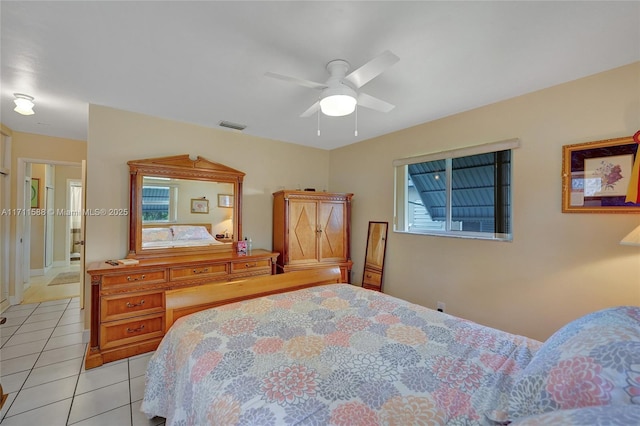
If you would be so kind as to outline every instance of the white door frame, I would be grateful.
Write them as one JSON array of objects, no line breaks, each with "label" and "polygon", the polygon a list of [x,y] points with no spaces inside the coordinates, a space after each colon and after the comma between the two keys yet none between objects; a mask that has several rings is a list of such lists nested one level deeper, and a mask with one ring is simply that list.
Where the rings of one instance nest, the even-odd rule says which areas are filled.
[{"label": "white door frame", "polygon": [[[16,215],[16,235],[14,243],[15,253],[15,278],[14,282],[9,284],[14,286],[13,296],[10,299],[10,305],[20,304],[23,298],[24,266],[24,248],[23,241],[29,241],[30,235],[29,227],[24,225],[26,215]],[[82,162],[77,162],[61,161],[46,159],[20,157],[17,158],[16,199],[18,204],[22,204],[20,200],[25,200],[25,183],[27,165],[32,163],[82,167]],[[29,210],[30,206],[19,205],[17,208],[25,208]],[[84,265],[81,261],[81,271],[84,271]],[[81,286],[83,285],[81,279]]]}]

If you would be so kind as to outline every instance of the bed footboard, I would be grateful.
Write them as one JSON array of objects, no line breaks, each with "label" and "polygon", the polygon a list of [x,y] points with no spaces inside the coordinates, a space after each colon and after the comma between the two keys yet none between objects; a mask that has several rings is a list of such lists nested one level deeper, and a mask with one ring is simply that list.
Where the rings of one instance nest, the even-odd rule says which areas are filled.
[{"label": "bed footboard", "polygon": [[338,267],[288,272],[283,274],[263,276],[228,282],[214,283],[179,289],[165,291],[165,311],[166,331],[180,317],[202,310],[238,301],[316,286],[341,282],[341,273]]}]

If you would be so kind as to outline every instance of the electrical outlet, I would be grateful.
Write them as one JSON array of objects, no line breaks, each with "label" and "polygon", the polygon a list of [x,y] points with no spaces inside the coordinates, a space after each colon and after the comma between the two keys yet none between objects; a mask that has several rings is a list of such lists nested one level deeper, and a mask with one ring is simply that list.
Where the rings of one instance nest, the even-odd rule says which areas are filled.
[{"label": "electrical outlet", "polygon": [[437,304],[437,310],[440,312],[445,312],[446,306],[447,305],[443,302],[438,301]]}]

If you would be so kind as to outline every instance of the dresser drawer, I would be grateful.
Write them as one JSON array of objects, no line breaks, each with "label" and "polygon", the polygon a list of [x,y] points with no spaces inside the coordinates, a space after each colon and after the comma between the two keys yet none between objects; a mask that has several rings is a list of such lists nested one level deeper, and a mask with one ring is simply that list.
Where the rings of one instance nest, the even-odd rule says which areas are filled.
[{"label": "dresser drawer", "polygon": [[125,273],[108,275],[102,275],[102,285],[104,286],[139,283],[158,283],[167,281],[166,273],[166,269],[161,269],[157,270],[149,270],[142,272]]},{"label": "dresser drawer", "polygon": [[248,259],[245,261],[237,261],[231,263],[231,273],[251,272],[263,270],[271,270],[271,264],[270,260],[252,260]]},{"label": "dresser drawer", "polygon": [[137,317],[133,319],[129,319],[104,323],[100,324],[100,344],[101,350],[137,342],[157,337],[161,337],[164,335],[165,321],[165,317],[164,313],[149,315]]},{"label": "dresser drawer", "polygon": [[363,286],[368,285],[378,287],[382,286],[381,285],[381,273],[369,270],[365,270],[364,272],[363,281]]},{"label": "dresser drawer", "polygon": [[164,292],[142,292],[138,293],[130,293],[122,295],[106,296],[101,297],[101,306],[100,310],[101,316],[101,321],[104,322],[140,316],[150,314],[164,312]]},{"label": "dresser drawer", "polygon": [[228,263],[220,263],[218,264],[207,264],[185,267],[170,268],[170,280],[175,281],[198,278],[213,278],[228,275]]}]

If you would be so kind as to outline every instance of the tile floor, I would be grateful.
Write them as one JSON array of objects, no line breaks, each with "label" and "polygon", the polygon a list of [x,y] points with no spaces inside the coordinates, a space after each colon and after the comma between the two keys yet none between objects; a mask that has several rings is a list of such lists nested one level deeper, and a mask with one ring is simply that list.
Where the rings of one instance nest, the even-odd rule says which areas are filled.
[{"label": "tile floor", "polygon": [[164,425],[164,418],[147,419],[139,410],[144,390],[144,377],[146,366],[151,354],[145,354],[114,362],[89,370],[84,370],[84,360],[87,344],[82,342],[84,312],[80,310],[78,297],[59,300],[12,306],[1,315],[7,320],[0,328],[0,382],[9,396],[0,413],[0,422],[4,426],[46,425],[113,426]]}]

